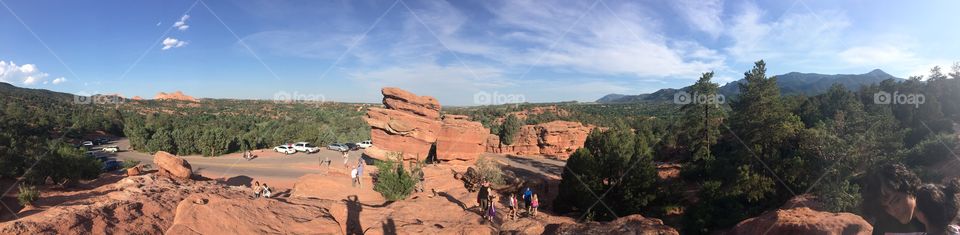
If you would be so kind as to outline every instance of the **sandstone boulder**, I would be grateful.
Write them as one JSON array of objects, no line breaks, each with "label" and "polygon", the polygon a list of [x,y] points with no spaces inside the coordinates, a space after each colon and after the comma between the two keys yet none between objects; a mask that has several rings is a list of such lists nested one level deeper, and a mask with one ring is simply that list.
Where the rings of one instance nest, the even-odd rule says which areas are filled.
[{"label": "sandstone boulder", "polygon": [[366,149],[364,153],[373,158],[384,159],[391,153],[402,153],[402,158],[406,160],[418,159],[422,160],[427,158],[433,145],[437,147],[437,158],[441,160],[475,160],[486,148],[486,138],[489,131],[478,122],[469,121],[469,117],[460,115],[446,115],[442,121],[440,117],[440,105],[436,99],[426,96],[419,96],[397,88],[385,88],[381,91],[384,96],[383,103],[386,108],[369,108],[364,119],[371,127],[371,136],[374,146]]},{"label": "sandstone boulder", "polygon": [[483,127],[482,123],[465,120],[463,117],[455,117],[445,116],[440,131],[436,144],[436,150],[437,158],[441,160],[462,160],[471,161],[476,159],[486,150],[486,139],[491,130]]},{"label": "sandstone boulder", "polygon": [[440,107],[439,103],[435,98],[428,96],[419,96],[404,90],[397,88],[389,87],[387,88],[383,88],[381,92],[383,95],[383,104],[389,109],[411,113],[431,119],[439,119],[440,115]]},{"label": "sandstone boulder", "polygon": [[785,235],[798,234],[872,234],[873,227],[862,218],[856,215],[848,213],[833,213],[816,211],[806,207],[800,207],[789,209],[779,209],[775,211],[769,211],[757,217],[745,220],[736,225],[731,232],[733,234],[780,234]]},{"label": "sandstone boulder", "polygon": [[602,223],[600,222],[591,222],[583,224],[575,224],[565,223],[560,225],[555,234],[634,234],[657,235],[679,234],[676,230],[663,224],[661,220],[653,218],[646,218],[640,215],[631,215],[609,222]]},{"label": "sandstone boulder", "polygon": [[497,136],[488,136],[487,141],[487,152],[518,155],[544,155],[554,157],[561,159],[565,159],[575,151],[582,147],[589,133],[594,127],[577,122],[561,121],[555,121],[534,125],[526,125],[522,126],[519,132],[510,145],[501,144]]},{"label": "sandstone boulder", "polygon": [[156,95],[155,98],[157,100],[176,100],[194,102],[199,102],[197,99],[191,96],[185,94],[181,91],[175,91],[177,92],[169,93],[161,92]]},{"label": "sandstone boulder", "polygon": [[142,165],[138,164],[137,166],[131,167],[126,170],[127,177],[128,176],[137,176],[141,174],[142,173],[141,170]]},{"label": "sandstone boulder", "polygon": [[[332,201],[322,201],[312,200],[301,202],[296,199],[292,199],[288,202],[267,199],[255,200],[244,197],[240,198],[227,198],[212,194],[195,194],[183,200],[177,205],[175,218],[171,227],[166,230],[165,234],[342,234],[341,226],[325,207],[329,207]],[[284,213],[275,213],[279,211]]]},{"label": "sandstone boulder", "polygon": [[193,173],[191,166],[187,161],[181,158],[163,151],[159,151],[154,154],[154,164],[158,170],[161,175],[166,175],[180,179],[190,179]]}]

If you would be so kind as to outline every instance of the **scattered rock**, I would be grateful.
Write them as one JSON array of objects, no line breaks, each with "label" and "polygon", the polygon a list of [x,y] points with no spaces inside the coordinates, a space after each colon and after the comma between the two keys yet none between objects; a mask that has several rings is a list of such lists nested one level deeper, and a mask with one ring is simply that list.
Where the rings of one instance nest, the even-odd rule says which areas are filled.
[{"label": "scattered rock", "polygon": [[554,157],[564,160],[575,151],[582,147],[587,137],[594,126],[584,125],[578,122],[560,121],[553,121],[534,125],[526,125],[522,126],[519,132],[510,145],[501,144],[499,138],[494,135],[488,135],[487,140],[487,151],[495,153],[518,155],[542,155]]},{"label": "scattered rock", "polygon": [[848,213],[835,213],[815,211],[807,207],[799,207],[790,209],[779,209],[775,211],[769,211],[759,216],[742,221],[732,229],[731,234],[784,234],[782,235],[801,234],[871,234],[873,230],[872,226],[859,216]]},{"label": "scattered rock", "polygon": [[159,151],[154,154],[154,165],[156,165],[161,175],[166,175],[180,179],[190,179],[192,176],[192,169],[190,164],[185,160],[181,158],[163,151]]},{"label": "scattered rock", "polygon": [[137,176],[141,174],[142,173],[141,168],[143,165],[141,164],[136,165],[136,166],[128,168],[126,171],[127,176]]},{"label": "scattered rock", "polygon": [[674,229],[663,224],[661,220],[653,218],[646,218],[640,215],[631,215],[609,222],[591,222],[583,224],[572,224],[568,223],[562,224],[556,229],[556,234],[633,234],[656,235],[678,235],[679,233]]}]

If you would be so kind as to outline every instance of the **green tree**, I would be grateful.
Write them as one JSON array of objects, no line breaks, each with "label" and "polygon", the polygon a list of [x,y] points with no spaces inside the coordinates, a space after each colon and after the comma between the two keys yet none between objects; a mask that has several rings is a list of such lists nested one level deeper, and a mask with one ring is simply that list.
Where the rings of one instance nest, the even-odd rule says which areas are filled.
[{"label": "green tree", "polygon": [[[555,208],[559,211],[577,211],[584,214],[593,219],[610,220],[619,215],[637,214],[652,206],[657,194],[657,174],[652,158],[651,144],[649,140],[632,132],[627,128],[621,126],[605,131],[593,131],[588,137],[584,147],[578,150],[568,159],[560,184],[560,191],[554,203]],[[598,199],[596,195],[603,195],[607,192],[603,198]],[[609,208],[603,205],[617,205]]]},{"label": "green tree", "polygon": [[501,143],[508,145],[512,144],[514,138],[519,131],[522,124],[518,118],[514,115],[510,113],[505,119],[501,126],[501,130],[499,133]]},{"label": "green tree", "polygon": [[[713,72],[703,73],[697,82],[692,86],[690,90],[693,96],[693,102],[685,105],[681,108],[682,114],[682,119],[681,132],[679,142],[685,146],[691,157],[692,166],[696,166],[688,170],[693,177],[701,177],[702,169],[699,167],[711,167],[715,155],[711,152],[711,148],[718,142],[720,134],[720,127],[725,117],[721,102],[725,100],[718,92],[719,86],[711,81],[714,74]],[[695,98],[697,97],[704,97],[703,99]]]}]

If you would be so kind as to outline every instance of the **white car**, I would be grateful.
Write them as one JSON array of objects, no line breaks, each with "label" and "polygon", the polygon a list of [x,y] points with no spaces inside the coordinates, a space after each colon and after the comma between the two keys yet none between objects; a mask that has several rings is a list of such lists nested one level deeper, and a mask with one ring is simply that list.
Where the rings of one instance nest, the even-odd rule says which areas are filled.
[{"label": "white car", "polygon": [[277,152],[287,154],[293,154],[297,152],[292,146],[285,145],[281,145],[276,147],[273,149]]},{"label": "white car", "polygon": [[119,151],[119,147],[117,146],[107,146],[102,148],[102,151],[109,153],[115,153]]},{"label": "white car", "polygon": [[314,153],[319,152],[320,148],[313,145],[308,142],[298,142],[293,145],[294,150],[300,152]]},{"label": "white car", "polygon": [[367,141],[358,142],[357,144],[360,148],[364,149],[367,148],[372,147],[372,141],[370,140],[365,140]]}]

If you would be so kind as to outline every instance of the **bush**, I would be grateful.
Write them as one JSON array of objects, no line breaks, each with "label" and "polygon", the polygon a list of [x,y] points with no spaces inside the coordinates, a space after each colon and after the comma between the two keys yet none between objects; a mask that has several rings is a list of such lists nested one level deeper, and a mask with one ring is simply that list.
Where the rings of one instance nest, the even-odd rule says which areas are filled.
[{"label": "bush", "polygon": [[400,161],[389,158],[387,160],[375,162],[378,169],[375,177],[374,190],[378,192],[389,201],[403,200],[413,192],[417,182],[413,174],[413,171],[407,171]]},{"label": "bush", "polygon": [[122,162],[121,169],[122,170],[124,170],[135,167],[141,163],[141,161],[137,160],[125,160]]},{"label": "bush", "polygon": [[30,205],[40,197],[40,191],[34,186],[29,186],[25,184],[21,184],[19,187],[19,193],[17,197],[20,204],[24,206]]},{"label": "bush", "polygon": [[475,166],[479,173],[481,178],[485,180],[494,184],[504,184],[504,180],[503,173],[500,167],[494,160],[482,156],[476,160]]}]

